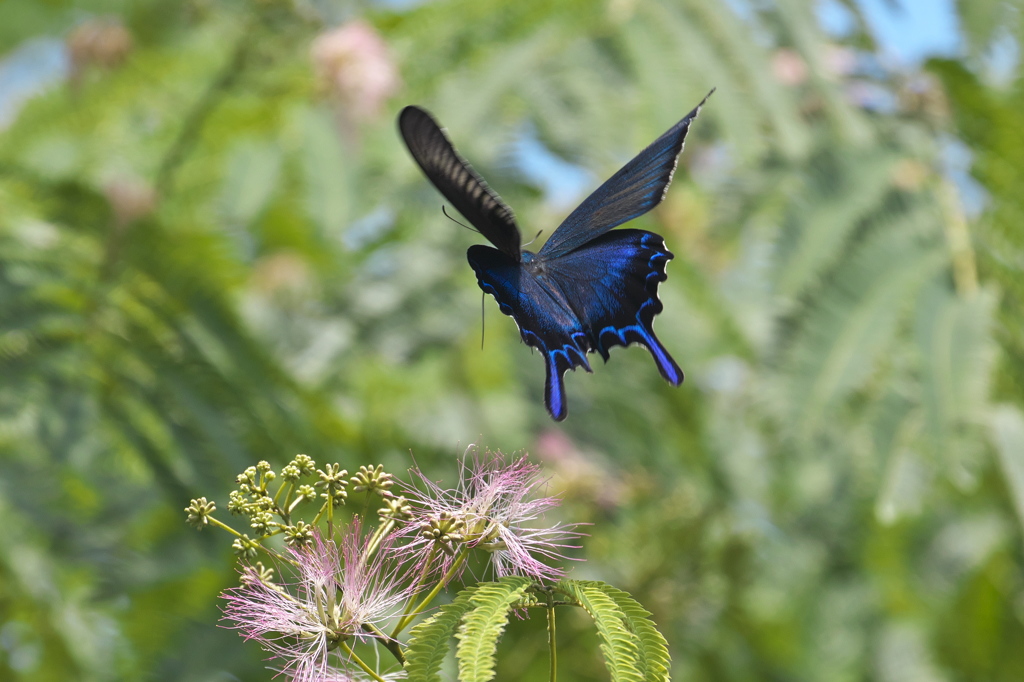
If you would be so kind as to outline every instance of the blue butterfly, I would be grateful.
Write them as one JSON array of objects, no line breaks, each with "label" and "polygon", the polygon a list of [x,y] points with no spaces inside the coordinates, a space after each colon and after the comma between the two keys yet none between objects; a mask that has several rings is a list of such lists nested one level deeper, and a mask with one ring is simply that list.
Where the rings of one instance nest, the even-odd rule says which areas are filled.
[{"label": "blue butterfly", "polygon": [[658,234],[636,229],[610,230],[646,213],[661,202],[670,183],[688,130],[711,93],[693,110],[607,180],[567,217],[537,253],[521,249],[521,236],[512,211],[458,153],[436,121],[423,109],[408,105],[398,118],[400,133],[415,160],[433,184],[475,228],[497,248],[475,244],[466,253],[482,290],[494,297],[503,313],[515,319],[524,342],[544,354],[546,369],[545,404],[551,416],[559,422],[568,414],[562,375],[579,366],[592,373],[586,354],[596,351],[607,361],[611,347],[636,343],[647,347],[664,378],[675,387],[683,381],[683,373],[652,331],[653,318],[664,309],[656,293],[660,282],[666,281],[665,264],[674,257]]}]

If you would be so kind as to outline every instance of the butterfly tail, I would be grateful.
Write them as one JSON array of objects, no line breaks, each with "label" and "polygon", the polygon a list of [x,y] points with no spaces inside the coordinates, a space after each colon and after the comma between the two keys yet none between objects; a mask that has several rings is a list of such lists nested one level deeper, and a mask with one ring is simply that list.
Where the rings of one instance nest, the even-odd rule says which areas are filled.
[{"label": "butterfly tail", "polygon": [[674,386],[680,385],[684,379],[684,375],[682,371],[671,356],[653,333],[654,332],[643,331],[641,343],[645,346],[652,356],[661,374],[668,382]]},{"label": "butterfly tail", "polygon": [[552,418],[556,421],[563,421],[567,415],[567,408],[563,377],[568,367],[564,362],[559,362],[559,354],[547,352],[546,360],[545,405]]}]

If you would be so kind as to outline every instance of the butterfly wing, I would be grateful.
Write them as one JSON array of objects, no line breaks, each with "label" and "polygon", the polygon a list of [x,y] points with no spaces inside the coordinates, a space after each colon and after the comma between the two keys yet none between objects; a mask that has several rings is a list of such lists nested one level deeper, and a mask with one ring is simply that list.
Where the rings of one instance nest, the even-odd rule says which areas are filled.
[{"label": "butterfly wing", "polygon": [[540,250],[539,255],[549,259],[564,255],[617,226],[643,215],[661,202],[671,181],[691,123],[696,118],[704,104],[714,91],[713,89],[692,111],[624,166],[596,190],[565,219]]},{"label": "butterfly wing", "polygon": [[563,256],[553,259],[536,258],[517,264],[500,252],[485,246],[471,246],[468,256],[482,289],[495,297],[502,312],[513,317],[519,327],[524,342],[539,349],[544,356],[546,368],[545,403],[553,418],[560,421],[567,415],[563,376],[566,371],[581,366],[590,371],[586,353],[596,351],[607,361],[609,349],[617,345],[642,344],[648,349],[665,379],[676,386],[683,381],[683,373],[652,331],[653,318],[663,309],[657,294],[658,285],[666,279],[665,266],[673,256],[659,236],[650,232],[629,229],[606,234]]},{"label": "butterfly wing", "polygon": [[495,298],[502,313],[513,317],[526,344],[541,351],[546,363],[545,405],[556,422],[564,419],[567,411],[562,377],[567,370],[580,366],[591,372],[586,354],[590,349],[588,337],[570,305],[558,289],[554,288],[543,278],[530,271],[526,264],[516,262],[500,251],[483,245],[474,245],[467,252],[469,263],[476,273],[480,288]]},{"label": "butterfly wing", "polygon": [[425,110],[409,105],[400,113],[398,121],[400,132],[411,154],[428,178],[462,215],[502,252],[518,263],[520,259],[520,233],[512,211],[459,154],[438,124]]},{"label": "butterfly wing", "polygon": [[658,234],[636,229],[624,229],[604,234],[577,249],[544,264],[548,279],[559,289],[571,308],[582,322],[591,349],[598,352],[607,362],[610,348],[638,343],[646,347],[651,354],[662,376],[674,386],[683,382],[683,373],[653,332],[653,318],[664,309],[657,292],[660,283],[666,280],[666,264],[674,257]]}]

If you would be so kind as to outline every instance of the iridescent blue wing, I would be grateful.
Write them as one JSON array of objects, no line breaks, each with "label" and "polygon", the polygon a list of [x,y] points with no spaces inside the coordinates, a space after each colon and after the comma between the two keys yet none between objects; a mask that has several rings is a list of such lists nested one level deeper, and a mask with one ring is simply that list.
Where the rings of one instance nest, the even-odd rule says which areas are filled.
[{"label": "iridescent blue wing", "polygon": [[408,106],[400,113],[398,121],[400,133],[413,157],[431,182],[472,225],[501,251],[518,263],[520,259],[521,239],[513,212],[459,154],[438,124],[426,111],[414,106]]},{"label": "iridescent blue wing", "polygon": [[652,331],[653,318],[663,309],[657,294],[658,285],[666,279],[665,266],[672,256],[659,235],[639,230],[621,230],[598,237],[574,252],[552,259],[528,254],[523,263],[516,263],[497,250],[484,246],[471,246],[468,256],[481,288],[495,297],[502,312],[513,317],[519,327],[524,342],[539,349],[544,356],[546,369],[545,400],[548,411],[555,420],[563,420],[567,413],[563,376],[566,371],[580,366],[592,371],[585,355],[596,351],[607,361],[610,347],[639,343],[647,347],[663,376],[675,386],[683,381],[683,373]]},{"label": "iridescent blue wing", "polygon": [[538,255],[550,259],[563,255],[583,245],[617,226],[643,215],[661,202],[670,183],[690,125],[714,89],[691,112],[630,161],[596,190],[565,219],[544,245]]}]

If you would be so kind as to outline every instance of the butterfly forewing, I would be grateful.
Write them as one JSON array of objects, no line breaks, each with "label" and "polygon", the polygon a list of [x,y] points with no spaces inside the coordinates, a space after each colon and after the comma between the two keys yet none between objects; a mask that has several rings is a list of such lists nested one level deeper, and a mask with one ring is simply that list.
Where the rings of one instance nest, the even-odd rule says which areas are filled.
[{"label": "butterfly forewing", "polygon": [[709,93],[691,112],[631,160],[596,190],[566,218],[547,241],[539,253],[541,257],[551,258],[567,253],[617,226],[641,216],[660,203],[671,180],[690,125],[712,93]]},{"label": "butterfly forewing", "polygon": [[415,160],[433,184],[464,217],[501,251],[518,263],[520,259],[521,237],[512,211],[459,154],[438,124],[425,110],[409,105],[399,115],[399,127],[402,137]]}]

